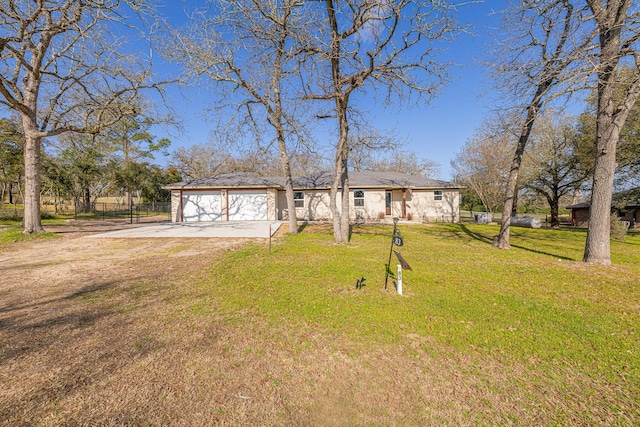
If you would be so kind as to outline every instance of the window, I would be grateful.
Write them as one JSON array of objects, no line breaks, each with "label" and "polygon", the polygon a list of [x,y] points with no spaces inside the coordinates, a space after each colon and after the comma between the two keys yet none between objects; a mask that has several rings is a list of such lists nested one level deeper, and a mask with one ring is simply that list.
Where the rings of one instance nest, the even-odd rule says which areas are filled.
[{"label": "window", "polygon": [[434,200],[442,200],[443,192],[442,190],[435,190],[434,193]]},{"label": "window", "polygon": [[355,190],[353,194],[354,194],[354,206],[357,207],[364,207],[364,191],[362,190]]},{"label": "window", "polygon": [[294,204],[296,208],[304,208],[304,192],[299,192],[301,191],[297,192],[294,192]]}]

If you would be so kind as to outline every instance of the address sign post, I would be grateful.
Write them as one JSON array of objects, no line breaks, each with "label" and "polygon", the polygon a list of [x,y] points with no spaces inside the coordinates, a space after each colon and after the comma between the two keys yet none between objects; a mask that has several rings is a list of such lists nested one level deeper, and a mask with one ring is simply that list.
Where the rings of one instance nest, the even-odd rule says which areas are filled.
[{"label": "address sign post", "polygon": [[400,218],[393,217],[394,227],[391,245],[388,261],[386,265],[386,271],[385,284],[384,288],[387,289],[389,275],[391,274],[391,266],[390,266],[392,255],[395,253],[401,265],[402,269],[406,269],[411,270],[411,268],[398,251],[393,250],[394,246],[401,247],[403,246],[404,242],[399,230],[398,231],[397,224]]}]

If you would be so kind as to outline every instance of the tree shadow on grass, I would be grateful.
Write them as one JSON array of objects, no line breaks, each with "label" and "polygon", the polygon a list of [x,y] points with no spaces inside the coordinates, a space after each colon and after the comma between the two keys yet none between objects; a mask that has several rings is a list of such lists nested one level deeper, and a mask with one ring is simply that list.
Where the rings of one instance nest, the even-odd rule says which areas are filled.
[{"label": "tree shadow on grass", "polygon": [[298,233],[302,233],[307,226],[308,226],[309,222],[307,221],[302,221],[298,227],[297,231]]},{"label": "tree shadow on grass", "polygon": [[466,235],[475,240],[492,245],[493,243],[493,238],[486,236],[486,235],[471,231],[466,225],[462,224],[460,224],[460,228]]},{"label": "tree shadow on grass", "polygon": [[[576,259],[563,254],[554,253],[541,250],[535,249],[521,245],[510,243],[511,247],[534,253],[535,253],[561,259],[568,261],[576,261]],[[462,231],[468,236],[473,239],[493,246],[493,238],[481,233],[475,232],[471,230],[464,224],[460,224],[459,226]],[[544,238],[540,238],[535,240],[548,241],[548,239]],[[525,237],[529,239],[531,238]]]}]

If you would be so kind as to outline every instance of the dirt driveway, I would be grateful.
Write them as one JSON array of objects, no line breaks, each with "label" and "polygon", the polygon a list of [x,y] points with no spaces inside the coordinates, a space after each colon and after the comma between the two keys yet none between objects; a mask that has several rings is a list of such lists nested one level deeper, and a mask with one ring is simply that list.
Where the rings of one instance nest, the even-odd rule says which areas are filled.
[{"label": "dirt driveway", "polygon": [[[91,233],[104,231],[121,225],[88,224],[82,227],[72,226],[54,228],[62,237],[0,246],[0,389],[0,425],[111,425],[166,424],[172,417],[163,410],[164,399],[181,387],[185,376],[193,374],[185,355],[191,346],[201,347],[204,338],[220,334],[223,329],[215,324],[196,326],[181,322],[180,310],[187,309],[190,303],[182,297],[192,295],[191,281],[200,279],[204,269],[216,261],[224,251],[246,244],[244,239],[99,239],[85,238]],[[212,419],[210,413],[185,418],[176,424],[188,425]],[[187,400],[198,399],[194,393]]]}]

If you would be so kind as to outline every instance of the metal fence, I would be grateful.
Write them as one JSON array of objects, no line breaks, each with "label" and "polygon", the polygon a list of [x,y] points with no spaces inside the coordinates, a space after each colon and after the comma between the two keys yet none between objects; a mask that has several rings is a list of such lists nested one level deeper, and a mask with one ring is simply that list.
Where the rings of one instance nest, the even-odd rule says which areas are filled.
[{"label": "metal fence", "polygon": [[171,217],[171,202],[141,203],[133,203],[130,205],[119,203],[97,202],[92,207],[91,212],[83,212],[81,207],[76,206],[74,214],[75,220],[88,215],[94,218],[100,218],[104,220],[109,219],[120,218],[129,219],[129,223],[139,223],[144,221],[153,217],[159,220],[165,220],[170,221]]}]

